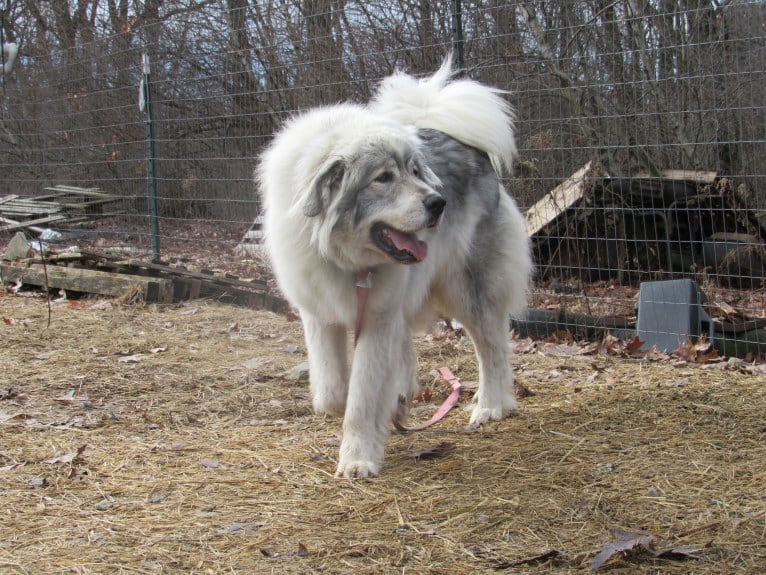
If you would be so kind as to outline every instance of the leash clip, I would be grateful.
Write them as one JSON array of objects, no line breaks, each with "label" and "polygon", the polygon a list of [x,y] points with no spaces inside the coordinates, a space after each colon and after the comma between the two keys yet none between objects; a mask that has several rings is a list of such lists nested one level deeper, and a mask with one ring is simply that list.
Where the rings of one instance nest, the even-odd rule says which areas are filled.
[{"label": "leash clip", "polygon": [[373,286],[372,275],[372,271],[366,270],[359,273],[356,278],[355,286],[359,288],[371,289]]}]

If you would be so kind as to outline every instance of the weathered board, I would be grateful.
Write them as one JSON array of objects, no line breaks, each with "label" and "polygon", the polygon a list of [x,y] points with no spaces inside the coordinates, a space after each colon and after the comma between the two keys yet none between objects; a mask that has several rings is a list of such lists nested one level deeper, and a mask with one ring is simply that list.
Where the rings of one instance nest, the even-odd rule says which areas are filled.
[{"label": "weathered board", "polygon": [[527,234],[531,237],[538,233],[548,224],[553,221],[583,197],[590,174],[592,163],[588,162],[565,181],[543,197],[526,212],[525,217]]},{"label": "weathered board", "polygon": [[20,282],[31,285],[112,297],[116,297],[137,289],[141,298],[148,302],[167,303],[204,298],[231,304],[283,313],[289,310],[289,306],[283,298],[269,290],[266,282],[259,280],[244,281],[237,278],[192,271],[159,263],[134,260],[114,260],[92,253],[75,253],[50,254],[45,266],[40,259],[20,260],[12,263],[6,262],[0,265],[0,279],[5,283]]},{"label": "weathered board", "polygon": [[142,298],[148,302],[169,303],[173,301],[173,282],[168,279],[133,276],[81,268],[52,265],[45,266],[39,263],[25,264],[14,264],[2,263],[0,267],[3,282],[8,283],[20,281],[25,284],[107,296],[116,297],[137,289]]}]

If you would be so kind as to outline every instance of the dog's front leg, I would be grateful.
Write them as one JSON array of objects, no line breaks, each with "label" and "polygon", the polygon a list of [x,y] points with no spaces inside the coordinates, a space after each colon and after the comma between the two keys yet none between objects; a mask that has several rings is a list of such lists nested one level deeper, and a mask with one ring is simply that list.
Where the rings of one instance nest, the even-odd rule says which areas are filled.
[{"label": "dog's front leg", "polygon": [[385,442],[390,432],[392,417],[396,409],[402,381],[411,381],[414,371],[414,355],[411,351],[410,333],[403,317],[380,317],[377,322],[368,314],[361,335],[355,349],[343,426],[343,434],[336,477],[365,477],[378,475],[383,463]]},{"label": "dog's front leg", "polygon": [[339,325],[328,325],[322,322],[306,311],[301,312],[308,351],[310,386],[313,408],[316,413],[337,416],[342,416],[345,410],[348,385],[348,371],[346,349],[347,334],[345,326]]}]

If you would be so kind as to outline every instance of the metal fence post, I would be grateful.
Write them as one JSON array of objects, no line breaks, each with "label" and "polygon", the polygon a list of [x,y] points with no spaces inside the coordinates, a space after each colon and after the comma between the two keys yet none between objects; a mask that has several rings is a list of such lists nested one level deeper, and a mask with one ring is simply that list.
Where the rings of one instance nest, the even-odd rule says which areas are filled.
[{"label": "metal fence post", "polygon": [[146,134],[148,150],[148,192],[151,215],[151,228],[153,261],[160,261],[159,223],[158,204],[156,177],[156,170],[152,115],[150,82],[151,78],[150,65],[148,53],[144,52],[142,56],[142,76],[139,108],[145,112]]},{"label": "metal fence post", "polygon": [[458,77],[465,75],[464,51],[463,29],[462,20],[462,4],[461,0],[452,0],[452,22],[453,44],[454,62]]}]

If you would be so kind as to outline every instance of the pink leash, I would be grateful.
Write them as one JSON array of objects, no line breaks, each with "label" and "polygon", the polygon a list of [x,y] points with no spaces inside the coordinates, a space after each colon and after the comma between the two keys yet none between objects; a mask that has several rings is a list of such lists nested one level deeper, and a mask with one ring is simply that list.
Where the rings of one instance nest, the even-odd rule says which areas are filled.
[{"label": "pink leash", "polygon": [[452,391],[433,416],[425,423],[412,427],[406,427],[401,424],[395,416],[393,419],[393,424],[396,429],[401,432],[411,432],[424,430],[442,419],[459,401],[460,394],[462,387],[460,382],[447,367],[442,367],[437,370],[441,377],[450,383],[452,387]]},{"label": "pink leash", "polygon": [[368,297],[369,291],[372,287],[371,271],[367,269],[359,272],[356,277],[357,299],[358,299],[356,320],[355,325],[355,346],[358,341],[361,330],[364,311]]},{"label": "pink leash", "polygon": [[[396,429],[401,432],[411,432],[424,430],[442,419],[459,401],[460,392],[462,388],[460,381],[452,373],[447,367],[442,367],[437,370],[441,377],[450,383],[452,387],[452,391],[448,397],[433,416],[427,422],[410,428],[403,426],[394,415],[393,424]],[[355,345],[358,340],[361,332],[363,316],[369,292],[372,287],[371,270],[361,270],[356,277],[357,297],[358,301],[357,306],[357,315],[355,325]]]}]

